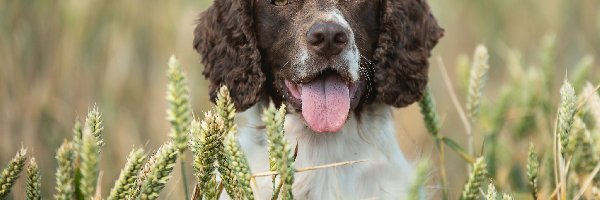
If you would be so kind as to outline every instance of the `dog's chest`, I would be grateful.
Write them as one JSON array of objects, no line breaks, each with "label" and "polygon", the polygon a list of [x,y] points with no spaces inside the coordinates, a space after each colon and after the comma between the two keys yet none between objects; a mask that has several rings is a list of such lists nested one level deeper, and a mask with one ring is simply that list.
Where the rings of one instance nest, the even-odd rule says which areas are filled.
[{"label": "dog's chest", "polygon": [[[285,127],[286,138],[291,145],[298,145],[298,149],[295,167],[300,168],[311,167],[350,161],[366,161],[355,164],[296,173],[293,189],[294,196],[298,199],[363,199],[367,198],[394,199],[402,198],[412,179],[412,171],[410,165],[401,152],[397,144],[393,127],[391,114],[388,109],[384,107],[363,113],[361,123],[352,116],[348,121],[342,131],[336,133],[316,134],[306,127],[297,114],[287,114]],[[241,146],[245,150],[253,173],[269,171],[266,134],[263,129],[255,128],[261,126],[260,115],[263,107],[259,106],[241,114],[239,133]],[[259,199],[268,199],[272,194],[271,177],[256,178],[255,193]]]}]

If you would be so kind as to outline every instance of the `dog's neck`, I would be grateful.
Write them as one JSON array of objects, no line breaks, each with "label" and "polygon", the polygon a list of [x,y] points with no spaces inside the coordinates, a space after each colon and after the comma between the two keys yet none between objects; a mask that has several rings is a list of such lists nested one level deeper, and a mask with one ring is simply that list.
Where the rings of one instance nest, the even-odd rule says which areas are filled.
[{"label": "dog's neck", "polygon": [[[360,114],[362,116],[351,115],[341,131],[334,133],[315,133],[302,122],[301,115],[296,113],[291,113],[286,116],[285,133],[288,140],[294,144],[297,142],[299,146],[299,152],[305,153],[305,155],[298,154],[298,158],[303,166],[298,167],[305,167],[317,165],[329,164],[333,162],[340,162],[356,160],[393,160],[400,159],[404,160],[404,157],[399,148],[396,140],[392,114],[390,106],[378,104],[365,107]],[[365,151],[364,147],[370,149],[370,151]]]},{"label": "dog's neck", "polygon": [[[334,133],[315,134],[303,121],[300,114],[291,112],[286,115],[285,128],[285,137],[292,146],[298,145],[298,152],[295,164],[296,168],[309,167],[348,161],[366,160],[366,162],[352,165],[300,173],[297,174],[294,186],[294,194],[299,199],[330,199],[340,197],[347,199],[378,197],[401,198],[412,179],[412,173],[411,166],[402,153],[396,140],[391,109],[388,105],[373,104],[367,106],[360,112],[360,116],[351,115],[341,131]],[[253,172],[268,171],[267,140],[265,130],[258,127],[264,127],[260,117],[264,108],[264,104],[259,104],[240,114],[238,119],[241,145],[246,152]],[[257,181],[259,198],[266,198],[270,196],[270,178]]]}]

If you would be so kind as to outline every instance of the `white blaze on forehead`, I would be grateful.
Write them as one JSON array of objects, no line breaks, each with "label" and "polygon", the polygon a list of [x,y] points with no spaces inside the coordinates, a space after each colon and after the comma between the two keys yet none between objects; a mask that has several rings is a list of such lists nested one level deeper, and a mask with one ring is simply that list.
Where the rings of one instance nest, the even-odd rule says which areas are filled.
[{"label": "white blaze on forehead", "polygon": [[351,28],[349,24],[342,14],[340,10],[338,9],[332,9],[326,13],[324,21],[332,22],[336,23],[349,30],[351,30]]},{"label": "white blaze on forehead", "polygon": [[343,59],[346,63],[351,76],[352,76],[353,81],[357,81],[359,78],[359,69],[360,57],[358,49],[356,44],[354,32],[351,27],[347,20],[345,19],[340,10],[336,8],[327,12],[326,16],[327,17],[323,20],[336,23],[340,25],[345,29],[349,31],[348,34],[348,43],[346,49],[342,53]]}]

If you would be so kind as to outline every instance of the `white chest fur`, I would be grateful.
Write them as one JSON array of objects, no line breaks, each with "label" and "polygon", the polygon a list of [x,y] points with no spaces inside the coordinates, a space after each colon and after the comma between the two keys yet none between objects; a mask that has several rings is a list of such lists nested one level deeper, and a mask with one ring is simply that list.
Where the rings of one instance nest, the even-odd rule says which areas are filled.
[{"label": "white chest fur", "polygon": [[[285,130],[286,138],[290,144],[298,144],[298,153],[296,161],[296,168],[315,166],[347,161],[368,160],[365,162],[351,165],[299,173],[296,174],[293,190],[294,196],[299,199],[402,199],[411,183],[414,176],[411,165],[406,159],[400,150],[396,140],[391,109],[388,105],[370,105],[361,112],[360,117],[351,115],[341,131],[336,133],[318,134],[313,133],[305,124],[297,113],[289,113],[286,117]],[[238,115],[238,126],[240,143],[246,154],[253,173],[269,171],[267,147],[266,131],[257,127],[262,127],[261,116],[264,106],[259,104]],[[270,177],[257,178],[253,190],[259,199],[269,199],[272,194],[272,187]]]}]

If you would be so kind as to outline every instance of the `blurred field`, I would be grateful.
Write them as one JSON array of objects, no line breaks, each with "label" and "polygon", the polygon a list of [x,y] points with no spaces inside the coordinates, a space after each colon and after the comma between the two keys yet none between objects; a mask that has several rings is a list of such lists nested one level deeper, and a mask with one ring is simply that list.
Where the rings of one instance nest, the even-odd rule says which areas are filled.
[{"label": "blurred field", "polygon": [[[210,108],[197,54],[192,49],[192,32],[197,14],[209,5],[211,1],[174,0],[170,1],[64,0],[51,1],[33,0],[0,0],[0,163],[5,164],[21,146],[30,147],[30,155],[35,156],[41,166],[44,183],[44,195],[50,197],[54,190],[55,151],[63,140],[70,137],[74,121],[83,118],[89,106],[97,104],[103,112],[105,127],[105,147],[101,158],[102,182],[102,193],[106,196],[125,160],[127,153],[135,146],[143,146],[147,149],[155,149],[167,139],[168,125],[165,119],[166,62],[171,54],[176,54],[184,65],[191,81],[193,106],[197,114]],[[460,98],[465,96],[461,85],[464,81],[456,64],[462,55],[470,56],[478,43],[489,46],[491,57],[490,85],[485,90],[484,106],[498,101],[501,83],[509,82],[510,52],[520,52],[522,59],[518,62],[526,68],[540,63],[540,51],[544,35],[556,35],[557,46],[550,63],[554,74],[552,92],[546,87],[534,88],[537,92],[551,95],[555,100],[551,105],[557,105],[557,89],[566,72],[572,74],[581,58],[588,54],[598,61],[600,57],[600,2],[593,0],[451,0],[429,0],[435,15],[447,32],[433,54],[430,73],[432,90],[436,97],[439,111],[443,118],[443,133],[461,142],[467,141],[463,128],[440,75],[437,58],[442,57],[447,66]],[[414,159],[431,159],[437,163],[437,151],[430,136],[426,132],[416,105],[396,111],[398,139],[408,157]],[[505,128],[501,133],[502,159],[507,160],[498,171],[497,179],[501,182],[514,181],[508,177],[514,170],[514,166],[524,167],[527,145],[532,135],[518,137],[511,135],[512,128]],[[446,165],[449,172],[451,197],[457,197],[466,178],[465,163],[452,152],[448,152]],[[175,173],[170,185],[161,196],[167,199],[182,199],[179,173]],[[600,79],[600,69],[595,63],[586,78],[596,85]],[[18,185],[14,190],[15,199],[23,199],[24,190]],[[522,117],[519,110],[511,110],[508,121]],[[516,182],[503,190],[521,192]],[[535,129],[535,134],[543,134],[540,129]],[[483,137],[478,137],[478,145]],[[537,140],[538,143],[551,142]]]}]

